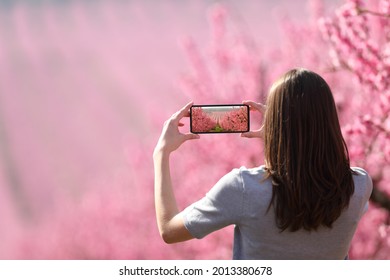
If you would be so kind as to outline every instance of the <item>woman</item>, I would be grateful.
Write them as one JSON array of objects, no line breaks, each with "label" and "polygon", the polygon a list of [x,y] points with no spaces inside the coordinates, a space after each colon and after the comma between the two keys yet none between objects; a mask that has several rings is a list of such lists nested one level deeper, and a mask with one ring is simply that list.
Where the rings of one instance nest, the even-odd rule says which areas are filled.
[{"label": "woman", "polygon": [[169,157],[184,141],[200,138],[195,134],[181,134],[178,129],[181,118],[189,116],[190,103],[172,116],[164,125],[162,133],[154,151],[155,181],[155,202],[158,227],[164,241],[168,243],[180,242],[194,238],[202,238],[208,234],[231,224],[235,225],[233,259],[347,259],[350,244],[359,220],[368,208],[368,202],[372,189],[372,180],[362,168],[350,168],[348,151],[341,132],[334,100],[329,86],[318,74],[304,69],[293,69],[286,73],[272,85],[265,107],[252,101],[244,101],[251,109],[265,113],[262,129],[242,134],[243,137],[263,138],[265,164],[259,167],[248,169],[244,167],[234,170],[222,177],[204,198],[180,212],[177,207],[170,176]]}]

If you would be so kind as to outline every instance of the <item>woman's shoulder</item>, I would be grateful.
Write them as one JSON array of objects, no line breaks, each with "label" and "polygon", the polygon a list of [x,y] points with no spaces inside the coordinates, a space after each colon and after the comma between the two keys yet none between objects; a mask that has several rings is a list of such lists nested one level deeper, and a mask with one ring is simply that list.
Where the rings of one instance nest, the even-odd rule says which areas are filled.
[{"label": "woman's shoulder", "polygon": [[364,169],[360,167],[351,167],[351,170],[354,172],[352,173],[355,183],[357,182],[366,183],[371,183],[372,185],[372,180],[368,172]]},{"label": "woman's shoulder", "polygon": [[233,169],[233,173],[234,171],[238,176],[238,174],[242,176],[262,177],[266,174],[265,166],[263,165],[260,166],[251,168],[244,167],[246,166],[242,166],[239,168]]},{"label": "woman's shoulder", "polygon": [[222,178],[222,182],[223,181],[232,185],[237,185],[244,186],[248,184],[248,183],[257,182],[254,184],[258,185],[265,180],[266,171],[263,165],[260,166],[252,168],[248,168],[244,166],[238,167],[240,168],[235,168],[233,169]]},{"label": "woman's shoulder", "polygon": [[353,175],[361,175],[370,177],[367,171],[364,169],[360,167],[351,167],[351,170],[353,170],[355,174]]},{"label": "woman's shoulder", "polygon": [[267,173],[264,165],[259,166],[251,168],[244,167],[246,166],[242,166],[239,168],[233,169],[232,172],[236,177],[240,178],[240,182],[241,181],[244,188],[252,187],[257,188],[260,186],[264,185],[268,185],[270,181],[267,177]]},{"label": "woman's shoulder", "polygon": [[355,187],[355,192],[361,193],[365,195],[365,196],[369,196],[371,194],[373,186],[371,177],[370,176],[368,172],[364,169],[360,167],[351,167],[351,170],[353,170],[353,176]]}]

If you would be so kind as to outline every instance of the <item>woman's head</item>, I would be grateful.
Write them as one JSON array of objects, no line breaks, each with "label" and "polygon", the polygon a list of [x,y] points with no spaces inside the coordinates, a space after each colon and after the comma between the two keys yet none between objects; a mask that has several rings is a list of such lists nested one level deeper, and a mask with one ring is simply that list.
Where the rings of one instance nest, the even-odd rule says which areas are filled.
[{"label": "woman's head", "polygon": [[273,198],[271,203],[275,208],[278,225],[282,230],[289,229],[294,231],[303,228],[308,230],[317,229],[320,225],[331,227],[332,223],[340,216],[342,209],[348,206],[349,199],[353,192],[353,183],[349,163],[348,151],[341,132],[335,104],[331,91],[324,79],[314,72],[304,69],[294,69],[289,71],[276,81],[271,88],[267,101],[267,107],[264,118],[264,133],[265,159],[269,177],[272,177],[273,185]]}]

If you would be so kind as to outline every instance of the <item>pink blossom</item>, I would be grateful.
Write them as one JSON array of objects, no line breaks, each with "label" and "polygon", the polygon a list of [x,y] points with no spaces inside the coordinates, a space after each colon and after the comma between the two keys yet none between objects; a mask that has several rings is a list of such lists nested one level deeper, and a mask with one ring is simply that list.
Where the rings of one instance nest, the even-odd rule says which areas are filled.
[{"label": "pink blossom", "polygon": [[216,128],[217,124],[217,121],[215,120],[200,107],[193,107],[192,110],[192,131],[193,133],[202,132],[208,132]]},{"label": "pink blossom", "polygon": [[248,112],[247,107],[241,107],[240,109],[231,111],[223,116],[223,117],[220,121],[221,127],[226,131],[247,131],[248,129],[249,122],[248,121]]}]

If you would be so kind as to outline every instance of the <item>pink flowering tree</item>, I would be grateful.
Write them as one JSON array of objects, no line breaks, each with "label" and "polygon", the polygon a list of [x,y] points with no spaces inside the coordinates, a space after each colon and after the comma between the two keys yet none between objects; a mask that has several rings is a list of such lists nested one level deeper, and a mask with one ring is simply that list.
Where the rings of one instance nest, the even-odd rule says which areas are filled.
[{"label": "pink flowering tree", "polygon": [[367,4],[365,1],[349,0],[337,10],[334,16],[322,20],[320,24],[332,58],[332,66],[335,73],[345,72],[353,85],[353,100],[349,101],[350,107],[344,110],[349,119],[344,128],[345,135],[350,149],[352,162],[357,165],[362,166],[369,172],[373,179],[374,189],[371,199],[373,203],[358,231],[351,252],[351,256],[359,258],[389,258],[390,246],[389,240],[390,204],[390,179],[388,175],[390,168],[390,74],[390,1],[386,0],[371,1]]},{"label": "pink flowering tree", "polygon": [[228,131],[247,131],[248,129],[249,122],[248,121],[248,108],[246,107],[240,107],[239,109],[233,110],[223,115],[223,116],[220,121],[220,124],[223,130]]},{"label": "pink flowering tree", "polygon": [[192,118],[192,130],[194,133],[201,132],[205,132],[210,131],[215,128],[217,124],[216,120],[215,120],[200,107],[193,107],[191,112]]}]

